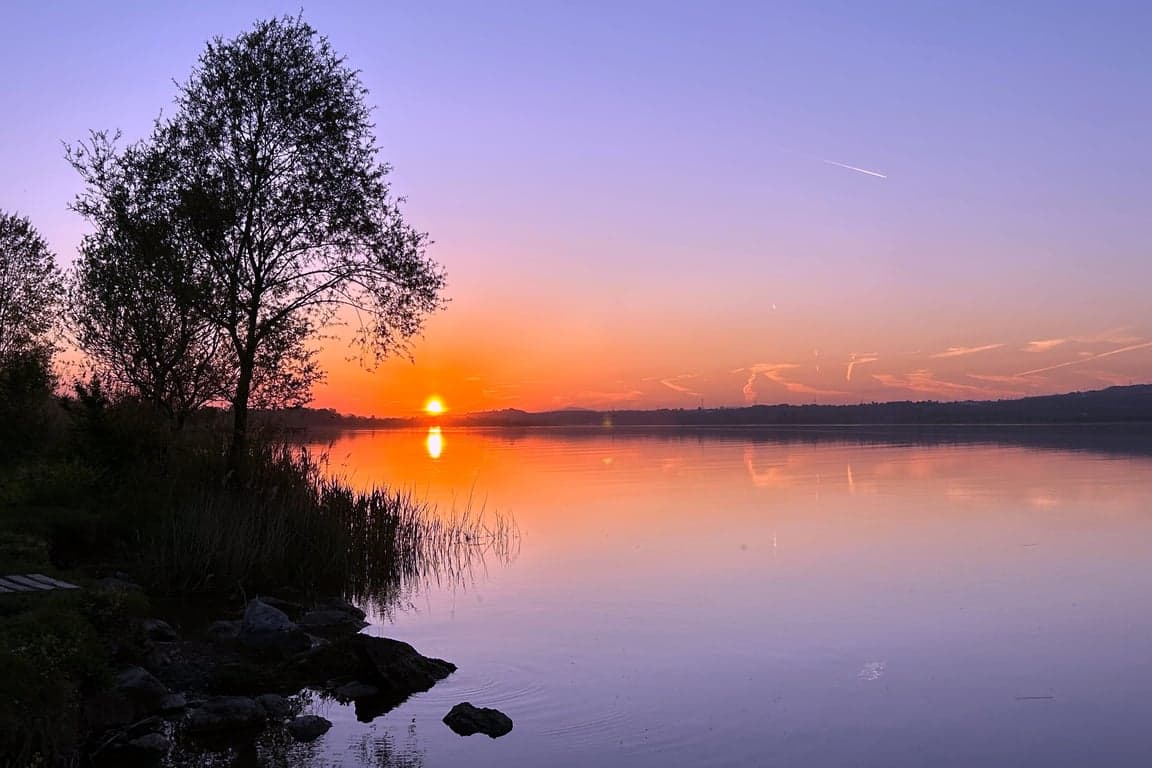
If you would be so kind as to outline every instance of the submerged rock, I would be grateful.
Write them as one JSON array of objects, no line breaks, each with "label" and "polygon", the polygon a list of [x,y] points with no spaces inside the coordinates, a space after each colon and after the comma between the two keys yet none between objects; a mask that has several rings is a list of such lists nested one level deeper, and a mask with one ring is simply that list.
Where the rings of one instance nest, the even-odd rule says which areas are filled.
[{"label": "submerged rock", "polygon": [[167,737],[159,733],[150,733],[126,742],[123,746],[130,751],[145,756],[158,758],[168,752],[171,745]]},{"label": "submerged rock", "polygon": [[467,702],[463,702],[454,706],[443,720],[453,731],[462,736],[468,736],[477,733],[482,733],[492,738],[503,736],[512,730],[513,722],[508,716],[498,710],[491,708],[478,708]]},{"label": "submerged rock", "polygon": [[259,727],[265,723],[266,717],[262,708],[251,698],[235,696],[219,696],[207,700],[191,711],[187,718],[187,727],[189,731],[196,733]]},{"label": "submerged rock", "polygon": [[288,723],[287,727],[289,732],[295,739],[305,742],[313,741],[321,736],[331,728],[332,723],[323,717],[312,715],[303,715],[295,718]]}]

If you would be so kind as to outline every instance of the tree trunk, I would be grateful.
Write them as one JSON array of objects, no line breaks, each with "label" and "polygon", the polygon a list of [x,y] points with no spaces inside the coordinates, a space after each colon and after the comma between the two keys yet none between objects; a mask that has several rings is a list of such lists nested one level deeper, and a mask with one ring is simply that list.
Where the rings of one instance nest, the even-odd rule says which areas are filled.
[{"label": "tree trunk", "polygon": [[233,424],[232,437],[228,459],[228,475],[230,484],[239,484],[245,479],[249,445],[248,436],[248,407],[252,383],[254,362],[241,362],[239,378],[233,404]]}]

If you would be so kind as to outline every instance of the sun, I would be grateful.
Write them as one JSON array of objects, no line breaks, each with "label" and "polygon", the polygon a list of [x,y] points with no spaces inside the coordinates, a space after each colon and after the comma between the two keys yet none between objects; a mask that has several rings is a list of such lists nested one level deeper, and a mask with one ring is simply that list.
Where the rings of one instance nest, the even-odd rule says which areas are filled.
[{"label": "sun", "polygon": [[432,415],[439,415],[444,413],[445,409],[443,401],[438,397],[430,397],[426,402],[424,406],[425,413]]}]

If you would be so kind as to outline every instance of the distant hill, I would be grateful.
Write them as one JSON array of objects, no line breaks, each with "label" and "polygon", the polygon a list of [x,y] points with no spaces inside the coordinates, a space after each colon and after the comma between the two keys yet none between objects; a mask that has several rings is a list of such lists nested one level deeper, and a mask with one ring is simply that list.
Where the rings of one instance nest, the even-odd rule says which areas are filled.
[{"label": "distant hill", "polygon": [[944,402],[930,401],[906,401],[844,405],[765,405],[703,409],[608,410],[569,408],[555,411],[535,412],[511,409],[435,417],[383,418],[340,414],[332,409],[299,408],[259,412],[256,421],[292,430],[318,430],[381,429],[426,426],[430,424],[484,427],[590,427],[594,426],[675,427],[889,425],[996,425],[1128,423],[1152,422],[1152,385],[1116,386],[1101,390],[1009,400]]},{"label": "distant hill", "polygon": [[848,405],[764,405],[731,408],[634,410],[567,410],[532,413],[513,409],[469,414],[451,419],[448,423],[469,426],[531,427],[550,426],[677,426],[904,425],[997,424],[1003,425],[1138,422],[1152,422],[1152,385],[1112,387],[1101,390],[1009,400],[948,402],[910,401]]}]

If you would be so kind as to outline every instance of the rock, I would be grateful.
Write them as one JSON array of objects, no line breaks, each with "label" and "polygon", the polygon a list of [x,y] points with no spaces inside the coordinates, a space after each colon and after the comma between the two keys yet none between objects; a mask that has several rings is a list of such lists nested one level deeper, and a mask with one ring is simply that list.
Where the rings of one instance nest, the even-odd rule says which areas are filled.
[{"label": "rock", "polygon": [[492,738],[503,736],[512,730],[513,722],[508,716],[498,710],[490,708],[478,708],[467,702],[463,702],[454,706],[443,720],[453,731],[462,736],[467,736],[482,732]]},{"label": "rock", "polygon": [[335,689],[333,692],[338,698],[348,700],[354,700],[378,696],[382,693],[377,687],[363,683],[358,681],[354,681],[343,685]]},{"label": "rock", "polygon": [[331,728],[332,723],[323,717],[312,715],[303,715],[295,718],[289,722],[287,728],[291,735],[299,741],[310,742],[320,737]]},{"label": "rock", "polygon": [[136,719],[161,710],[164,702],[170,693],[166,686],[150,673],[142,668],[133,666],[121,671],[117,676],[115,686],[116,691],[124,695],[132,705]]},{"label": "rock", "polygon": [[146,637],[152,641],[169,643],[179,641],[179,636],[176,632],[167,622],[157,619],[146,619],[140,623]]},{"label": "rock", "polygon": [[332,633],[342,632],[355,633],[368,624],[354,614],[338,610],[325,609],[311,611],[299,618],[299,625],[311,632]]},{"label": "rock", "polygon": [[429,690],[438,681],[443,679],[456,670],[456,666],[443,660],[422,656],[409,644],[391,639],[357,634],[349,639],[360,651],[373,674],[368,678],[381,689],[382,693],[406,697],[414,693]]},{"label": "rock", "polygon": [[283,612],[291,618],[297,617],[304,613],[305,609],[302,604],[269,596],[262,596],[256,599],[258,599],[265,604],[273,607]]},{"label": "rock", "polygon": [[264,712],[253,699],[239,696],[219,696],[207,700],[198,707],[191,710],[187,718],[187,727],[189,731],[197,733],[258,727],[263,725],[266,719]]},{"label": "rock", "polygon": [[135,720],[135,709],[132,703],[125,694],[119,691],[114,690],[97,693],[85,698],[83,705],[84,719],[88,729],[94,733],[102,733],[106,731],[128,725]]},{"label": "rock", "polygon": [[143,590],[141,586],[124,578],[120,578],[123,574],[117,576],[113,576],[102,578],[97,581],[99,588],[107,591],[126,592],[139,592]]},{"label": "rock", "polygon": [[185,695],[181,693],[173,693],[165,697],[161,702],[160,707],[160,711],[166,713],[175,712],[186,708],[187,702]]},{"label": "rock", "polygon": [[365,612],[359,608],[338,597],[333,597],[316,602],[316,610],[333,610],[348,614],[353,616],[360,621],[364,621],[366,617]]},{"label": "rock", "polygon": [[168,739],[163,735],[159,733],[150,733],[145,735],[131,740],[125,743],[126,748],[145,756],[159,757],[165,755],[169,750],[171,745]]},{"label": "rock", "polygon": [[220,620],[212,623],[207,630],[207,634],[213,642],[222,643],[227,643],[233,641],[239,636],[241,628],[241,622],[233,620]]},{"label": "rock", "polygon": [[264,712],[269,719],[282,719],[288,717],[292,712],[292,705],[285,697],[275,694],[262,694],[255,698],[256,703]]},{"label": "rock", "polygon": [[281,610],[257,598],[251,601],[246,608],[238,637],[239,641],[248,648],[287,655],[309,649],[311,645],[310,637]]}]

